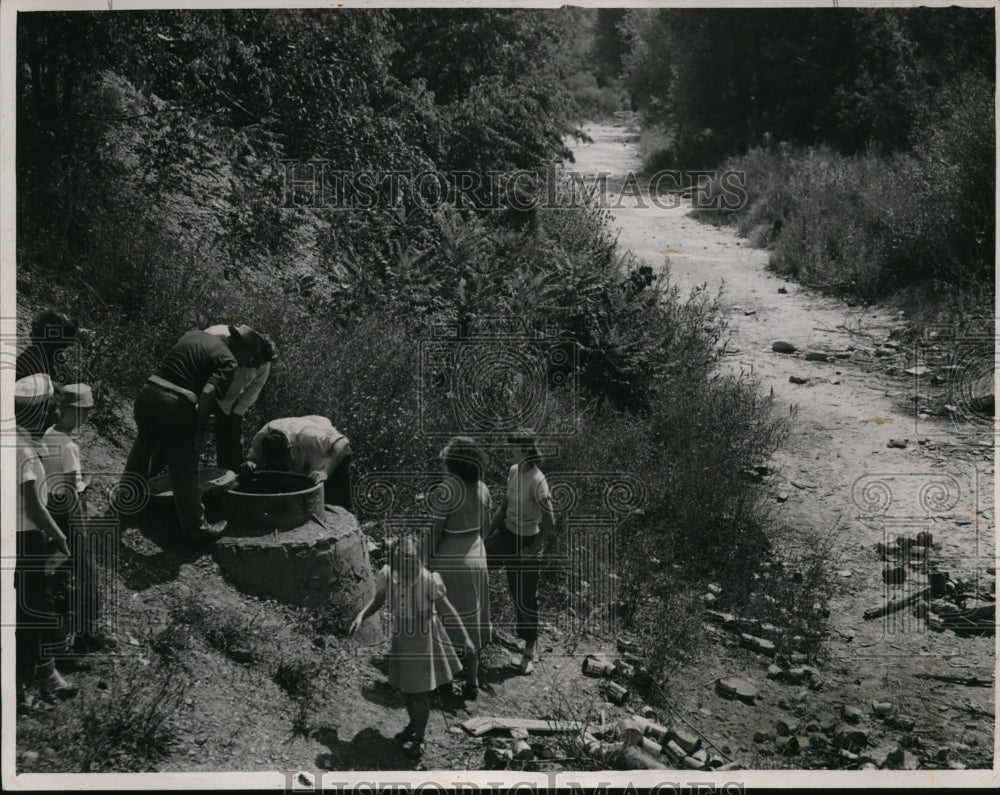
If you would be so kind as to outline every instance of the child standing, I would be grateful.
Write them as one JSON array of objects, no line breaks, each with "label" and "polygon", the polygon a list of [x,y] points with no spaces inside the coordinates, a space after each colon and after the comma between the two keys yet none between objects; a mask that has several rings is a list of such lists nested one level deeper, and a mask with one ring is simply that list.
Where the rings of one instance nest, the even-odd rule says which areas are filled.
[{"label": "child standing", "polygon": [[450,600],[462,621],[454,622],[445,617],[443,623],[454,648],[462,649],[465,636],[471,638],[476,653],[463,659],[466,675],[462,693],[467,700],[477,699],[479,689],[478,676],[479,654],[492,637],[489,598],[489,580],[484,540],[490,526],[491,503],[489,490],[482,480],[483,467],[474,440],[468,437],[454,437],[444,448],[440,456],[446,472],[454,478],[450,485],[455,489],[454,510],[436,519],[433,529],[432,548],[432,569],[440,573]]},{"label": "child standing", "polygon": [[18,515],[16,531],[17,554],[15,580],[17,594],[16,629],[17,685],[19,707],[30,708],[35,704],[27,695],[26,682],[33,678],[45,698],[73,696],[78,688],[65,680],[55,666],[54,652],[64,640],[67,594],[66,581],[56,573],[69,554],[66,538],[47,509],[48,489],[43,461],[47,452],[40,437],[49,416],[53,389],[51,380],[47,374],[34,374],[16,381],[14,391],[15,415],[17,430],[17,497]]},{"label": "child standing", "polygon": [[103,635],[97,628],[99,609],[99,587],[94,548],[86,524],[85,493],[89,485],[84,481],[80,449],[74,436],[86,422],[94,405],[92,389],[87,384],[69,384],[64,387],[58,401],[57,420],[42,437],[48,453],[45,467],[50,485],[48,507],[51,514],[70,543],[75,579],[74,628],[77,632],[73,648],[77,654],[101,649],[111,644],[111,639]]},{"label": "child standing", "polygon": [[[446,596],[446,590],[440,575],[429,572],[425,565],[419,542],[411,534],[403,537],[390,549],[389,563],[380,570],[376,578],[376,592],[369,604],[359,612],[349,629],[351,635],[386,603],[389,607],[391,640],[388,677],[390,683],[401,691],[409,718],[407,726],[394,736],[402,744],[407,755],[418,760],[423,757],[425,732],[430,710],[429,693],[442,684],[450,682],[462,667],[437,614],[439,608],[457,622],[459,618]],[[474,652],[474,645],[466,632],[464,639],[466,654]]]}]

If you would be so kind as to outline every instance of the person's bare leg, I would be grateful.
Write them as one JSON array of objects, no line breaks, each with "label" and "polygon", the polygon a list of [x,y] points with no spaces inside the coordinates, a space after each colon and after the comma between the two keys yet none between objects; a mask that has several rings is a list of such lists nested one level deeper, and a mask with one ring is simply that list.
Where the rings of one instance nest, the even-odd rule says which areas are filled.
[{"label": "person's bare leg", "polygon": [[412,716],[412,722],[414,726],[414,739],[421,742],[423,741],[427,725],[429,720],[430,706],[428,695],[427,693],[418,693],[411,696],[413,705]]},{"label": "person's bare leg", "polygon": [[466,673],[466,682],[471,687],[478,687],[479,657],[479,653],[474,651],[471,654],[467,652],[465,661]]}]

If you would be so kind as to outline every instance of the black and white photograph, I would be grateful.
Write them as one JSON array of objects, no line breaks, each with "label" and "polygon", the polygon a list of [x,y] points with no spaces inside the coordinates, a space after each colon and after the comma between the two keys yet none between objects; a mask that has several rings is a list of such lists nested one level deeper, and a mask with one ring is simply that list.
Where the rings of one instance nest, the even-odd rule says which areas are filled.
[{"label": "black and white photograph", "polygon": [[9,0],[0,9],[0,412],[2,419],[2,773],[5,790],[259,788],[289,792],[408,791],[426,786],[603,792],[610,786],[737,794],[758,787],[992,787],[996,776],[996,6],[994,2],[574,3],[213,2]]}]

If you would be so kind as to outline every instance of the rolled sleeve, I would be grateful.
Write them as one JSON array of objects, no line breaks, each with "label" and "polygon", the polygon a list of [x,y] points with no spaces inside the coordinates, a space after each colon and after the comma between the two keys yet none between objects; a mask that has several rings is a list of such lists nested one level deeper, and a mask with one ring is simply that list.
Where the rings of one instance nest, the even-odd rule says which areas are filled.
[{"label": "rolled sleeve", "polygon": [[257,368],[250,382],[244,387],[232,409],[232,413],[241,416],[254,405],[263,387],[269,378],[270,368],[270,363],[266,363]]}]

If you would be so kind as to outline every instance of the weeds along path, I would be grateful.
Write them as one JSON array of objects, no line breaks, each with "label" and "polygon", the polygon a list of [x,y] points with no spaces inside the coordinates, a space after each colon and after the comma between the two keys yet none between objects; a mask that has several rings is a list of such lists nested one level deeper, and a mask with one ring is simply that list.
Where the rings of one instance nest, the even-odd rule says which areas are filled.
[{"label": "weeds along path", "polygon": [[[913,365],[913,349],[894,344],[890,336],[903,322],[886,308],[852,305],[779,278],[767,271],[768,251],[751,248],[732,230],[694,220],[689,199],[658,207],[646,197],[616,196],[627,172],[641,168],[635,138],[624,126],[594,125],[586,128],[594,143],[575,146],[573,169],[585,174],[606,173],[620,243],[659,271],[668,259],[670,278],[685,291],[704,284],[711,293],[721,286],[731,334],[723,361],[733,371],[749,373],[776,396],[777,411],[793,411],[792,434],[760,486],[774,497],[777,547],[804,558],[825,553],[832,597],[824,676],[830,675],[828,688],[808,694],[818,718],[841,702],[855,703],[868,713],[871,699],[893,701],[899,711],[916,717],[921,742],[942,745],[961,743],[973,749],[970,767],[993,759],[993,687],[965,687],[917,677],[924,674],[993,677],[995,657],[993,637],[959,637],[951,632],[933,632],[908,610],[867,622],[863,611],[927,586],[927,577],[914,571],[902,585],[886,586],[876,544],[896,535],[928,531],[934,534],[933,560],[956,581],[965,581],[987,595],[995,588],[994,439],[992,423],[958,422],[939,416],[919,416],[915,408],[947,399],[947,383],[929,395],[906,370]],[[780,339],[797,347],[793,355],[773,352],[772,344]],[[827,352],[833,360],[807,360],[809,351]],[[887,747],[900,738],[888,734],[880,740]],[[890,440],[906,441],[906,447],[889,446]]]}]

